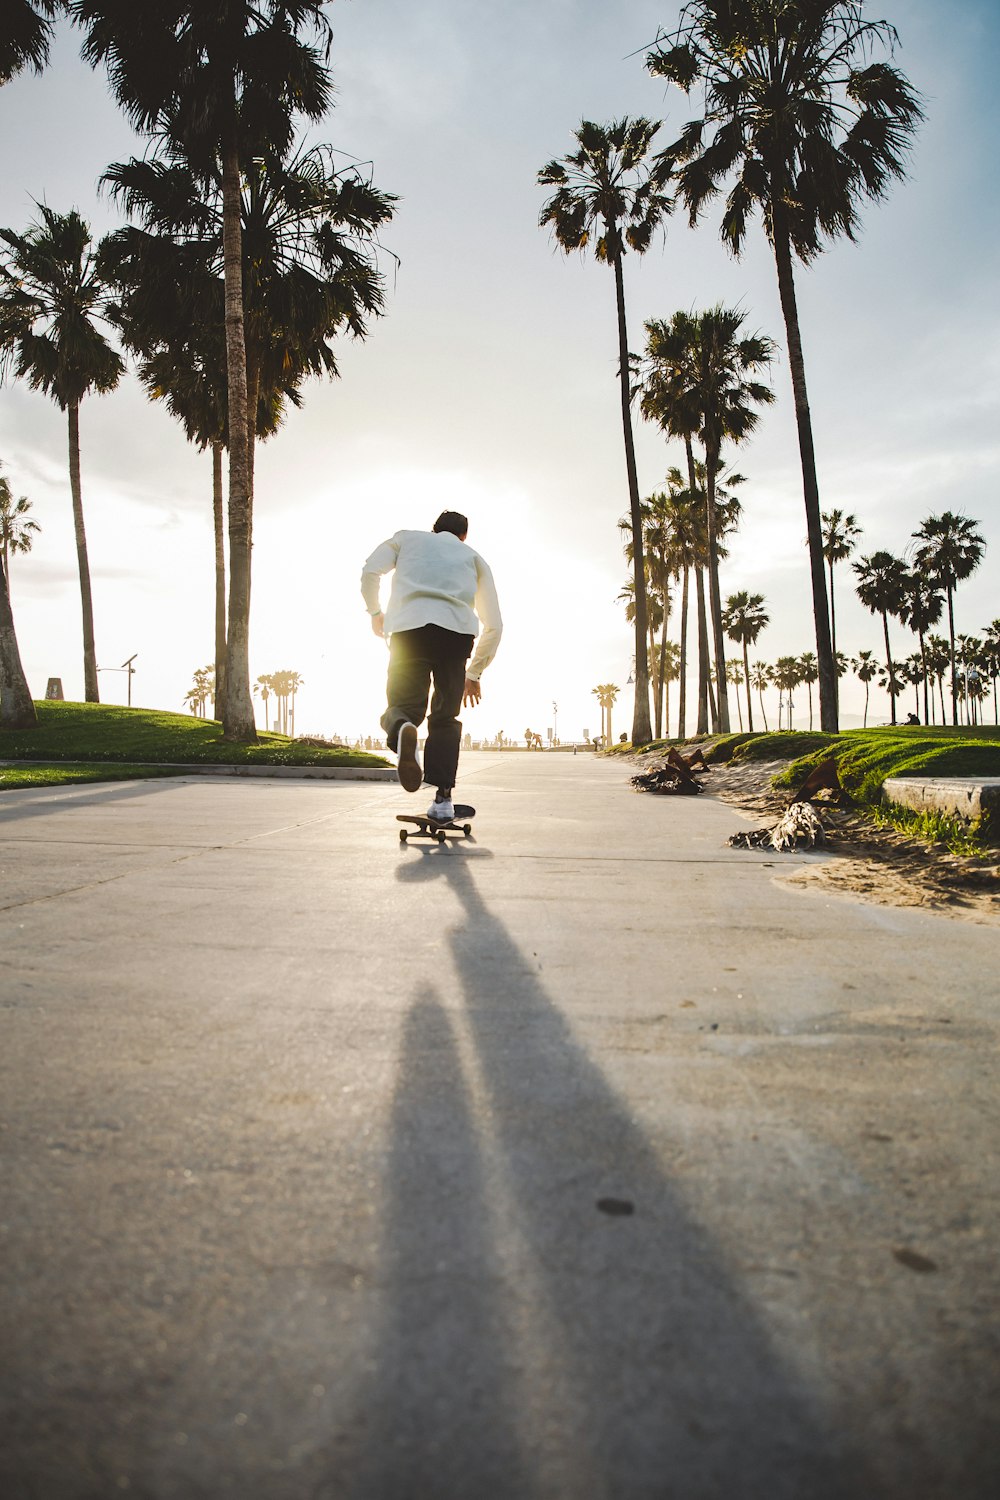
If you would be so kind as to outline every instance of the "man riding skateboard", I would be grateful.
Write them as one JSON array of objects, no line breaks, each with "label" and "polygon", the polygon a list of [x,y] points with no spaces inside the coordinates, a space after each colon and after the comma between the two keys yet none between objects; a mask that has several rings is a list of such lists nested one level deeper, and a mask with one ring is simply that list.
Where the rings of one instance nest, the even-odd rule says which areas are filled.
[{"label": "man riding skateboard", "polygon": [[[453,792],[456,783],[462,727],[457,715],[463,702],[470,707],[481,701],[480,676],[495,654],[503,630],[492,574],[484,559],[467,544],[468,518],[451,510],[439,515],[431,532],[401,531],[375,549],[364,565],[360,587],[376,636],[388,636],[390,655],[387,688],[387,708],[381,719],[389,748],[398,754],[397,775],[405,790],[416,793],[424,781],[437,789],[427,817],[442,822],[455,816]],[[388,606],[383,616],[379,599],[380,577],[392,570],[393,577]],[[418,755],[417,727],[427,717],[428,728],[422,768]],[[427,712],[432,680],[434,693]]]}]

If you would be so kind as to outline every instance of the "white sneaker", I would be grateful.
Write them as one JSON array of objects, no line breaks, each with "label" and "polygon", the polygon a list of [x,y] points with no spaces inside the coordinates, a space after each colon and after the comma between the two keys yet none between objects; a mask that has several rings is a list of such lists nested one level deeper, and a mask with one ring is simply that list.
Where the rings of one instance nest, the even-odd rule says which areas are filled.
[{"label": "white sneaker", "polygon": [[423,775],[417,751],[418,741],[417,729],[412,723],[406,722],[399,728],[397,740],[397,776],[400,783],[405,790],[412,793],[418,791],[423,782]]},{"label": "white sneaker", "polygon": [[455,814],[454,802],[450,799],[446,800],[436,800],[431,804],[427,814],[428,818],[435,821],[452,821]]}]

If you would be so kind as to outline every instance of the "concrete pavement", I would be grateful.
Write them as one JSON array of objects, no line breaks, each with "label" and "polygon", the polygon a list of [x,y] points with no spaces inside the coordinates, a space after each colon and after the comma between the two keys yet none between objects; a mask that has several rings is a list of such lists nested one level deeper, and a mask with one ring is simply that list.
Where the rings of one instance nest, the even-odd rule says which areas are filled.
[{"label": "concrete pavement", "polygon": [[397,788],[368,783],[162,781],[0,793],[0,1171],[0,1487],[18,1500],[89,1500],[116,1494],[186,1500],[823,1500],[851,1496],[994,1500],[1000,1489],[996,1038],[1000,931],[781,885],[780,873],[817,858],[727,849],[741,815],[717,801],[633,795],[624,766],[583,755],[467,755],[460,794],[479,807],[474,844],[399,846],[393,814],[415,805]]}]

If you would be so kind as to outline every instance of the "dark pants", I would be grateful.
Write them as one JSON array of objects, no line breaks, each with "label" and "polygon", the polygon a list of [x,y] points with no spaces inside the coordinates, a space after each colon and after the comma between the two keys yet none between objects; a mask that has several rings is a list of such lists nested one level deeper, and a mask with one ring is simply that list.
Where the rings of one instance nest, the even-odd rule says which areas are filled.
[{"label": "dark pants", "polygon": [[399,727],[407,721],[419,726],[425,718],[432,679],[433,685],[423,766],[424,781],[436,787],[453,788],[456,782],[462,726],[457,716],[462,704],[466,664],[474,645],[474,636],[449,631],[433,623],[415,629],[392,633],[390,640],[390,659],[387,683],[387,708],[381,720],[390,750],[396,751]]}]

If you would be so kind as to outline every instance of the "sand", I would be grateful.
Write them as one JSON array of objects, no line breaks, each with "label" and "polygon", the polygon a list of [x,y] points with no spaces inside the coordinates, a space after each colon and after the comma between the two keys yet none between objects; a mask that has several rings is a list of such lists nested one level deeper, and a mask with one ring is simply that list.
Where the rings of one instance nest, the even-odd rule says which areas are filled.
[{"label": "sand", "polygon": [[[829,850],[835,857],[785,875],[777,871],[783,856],[776,852],[776,877],[789,884],[863,898],[882,905],[920,907],[981,924],[1000,926],[1000,848],[980,857],[954,856],[941,846],[933,846],[889,828],[879,828],[861,814],[816,802],[826,829]],[[788,802],[788,795],[771,787],[772,778],[786,769],[786,761],[726,764],[711,768],[703,778],[706,792],[755,816],[754,826],[766,827],[775,822]],[[656,753],[636,758],[636,769],[649,769],[661,761]],[[734,822],[734,834],[747,825]]]}]

